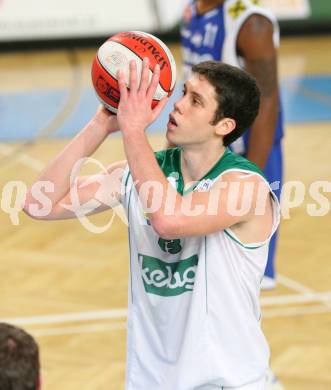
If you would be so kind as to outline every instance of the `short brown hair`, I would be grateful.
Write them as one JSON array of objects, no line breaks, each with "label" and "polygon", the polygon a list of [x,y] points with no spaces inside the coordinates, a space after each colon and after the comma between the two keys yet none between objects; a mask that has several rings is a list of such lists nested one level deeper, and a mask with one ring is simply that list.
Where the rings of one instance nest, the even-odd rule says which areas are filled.
[{"label": "short brown hair", "polygon": [[223,142],[225,146],[229,145],[242,135],[253,123],[259,111],[260,97],[260,91],[254,78],[246,72],[236,67],[217,61],[205,61],[193,66],[192,71],[203,76],[215,87],[218,106],[211,124],[213,125],[223,118],[228,117],[234,119],[236,123],[236,128],[230,133],[224,137]]}]

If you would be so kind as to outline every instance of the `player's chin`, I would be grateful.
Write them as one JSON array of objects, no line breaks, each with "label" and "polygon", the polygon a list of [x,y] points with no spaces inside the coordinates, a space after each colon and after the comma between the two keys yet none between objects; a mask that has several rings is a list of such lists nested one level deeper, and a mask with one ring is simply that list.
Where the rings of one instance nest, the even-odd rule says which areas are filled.
[{"label": "player's chin", "polygon": [[169,144],[176,145],[176,147],[178,143],[177,141],[174,133],[173,130],[171,130],[167,129],[166,136],[166,138],[169,143]]},{"label": "player's chin", "polygon": [[170,131],[167,131],[166,136],[168,143],[168,148],[173,148],[182,146],[181,145],[179,141],[178,143],[178,138],[177,138],[172,135],[175,135],[168,132]]}]

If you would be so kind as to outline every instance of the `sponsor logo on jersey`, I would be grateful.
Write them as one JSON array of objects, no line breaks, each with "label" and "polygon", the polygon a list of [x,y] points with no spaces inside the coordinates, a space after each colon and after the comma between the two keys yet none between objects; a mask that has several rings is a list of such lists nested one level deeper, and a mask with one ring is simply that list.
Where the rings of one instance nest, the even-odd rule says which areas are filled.
[{"label": "sponsor logo on jersey", "polygon": [[141,272],[145,290],[148,293],[166,297],[176,296],[193,290],[198,262],[198,256],[194,255],[186,259],[171,263],[165,262],[159,259],[141,254],[139,254],[139,263],[141,268]]},{"label": "sponsor logo on jersey", "polygon": [[161,236],[158,241],[158,244],[162,251],[167,252],[165,253],[175,254],[179,253],[182,249],[181,243],[180,239],[169,240],[163,239]]}]

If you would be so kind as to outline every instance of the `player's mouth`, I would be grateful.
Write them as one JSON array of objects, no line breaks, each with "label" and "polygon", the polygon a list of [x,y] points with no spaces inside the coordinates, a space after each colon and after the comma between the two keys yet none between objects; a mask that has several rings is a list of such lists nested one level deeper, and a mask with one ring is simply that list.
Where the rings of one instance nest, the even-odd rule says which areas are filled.
[{"label": "player's mouth", "polygon": [[174,114],[169,114],[169,119],[168,124],[167,126],[169,130],[176,128],[178,125],[173,115]]}]

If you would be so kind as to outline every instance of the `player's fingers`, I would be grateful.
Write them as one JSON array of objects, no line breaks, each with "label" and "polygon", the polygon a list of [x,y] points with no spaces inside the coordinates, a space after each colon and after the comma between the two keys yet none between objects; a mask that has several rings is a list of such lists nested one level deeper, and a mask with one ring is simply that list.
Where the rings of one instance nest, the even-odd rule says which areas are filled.
[{"label": "player's fingers", "polygon": [[160,66],[157,64],[156,64],[153,71],[153,76],[150,84],[147,91],[147,97],[152,100],[158,85],[160,76]]},{"label": "player's fingers", "polygon": [[129,87],[131,92],[136,92],[138,87],[137,84],[137,66],[135,60],[131,60],[129,66],[130,72],[130,76]]},{"label": "player's fingers", "polygon": [[166,95],[165,97],[161,99],[161,100],[158,104],[153,110],[153,120],[155,120],[159,115],[164,108],[167,103],[169,99]]},{"label": "player's fingers", "polygon": [[139,91],[144,93],[145,91],[145,94],[148,87],[150,70],[149,67],[149,61],[148,57],[144,57],[142,64],[141,80],[140,82]]},{"label": "player's fingers", "polygon": [[126,84],[125,77],[123,70],[119,69],[117,73],[117,78],[119,87],[120,97],[121,100],[126,99],[128,95],[128,92]]}]

